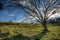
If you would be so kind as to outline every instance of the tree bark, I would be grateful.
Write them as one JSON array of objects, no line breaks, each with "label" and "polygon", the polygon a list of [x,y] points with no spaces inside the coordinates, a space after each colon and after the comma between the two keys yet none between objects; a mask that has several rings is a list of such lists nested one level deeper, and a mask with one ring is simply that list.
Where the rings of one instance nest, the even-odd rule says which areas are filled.
[{"label": "tree bark", "polygon": [[46,23],[43,24],[44,30],[48,31],[46,30],[48,30],[47,27]]},{"label": "tree bark", "polygon": [[45,22],[44,20],[42,26],[43,26],[45,31],[48,31],[47,24],[46,20]]}]

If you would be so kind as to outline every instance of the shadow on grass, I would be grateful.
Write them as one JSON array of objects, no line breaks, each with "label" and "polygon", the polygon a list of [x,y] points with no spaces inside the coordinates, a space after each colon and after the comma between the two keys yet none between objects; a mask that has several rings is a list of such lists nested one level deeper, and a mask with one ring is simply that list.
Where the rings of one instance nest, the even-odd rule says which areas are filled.
[{"label": "shadow on grass", "polygon": [[32,39],[36,40],[40,40],[45,36],[47,32],[50,32],[46,30],[43,30],[42,32],[37,35],[33,36]]},{"label": "shadow on grass", "polygon": [[9,39],[8,34],[9,36],[9,32],[1,33],[0,31],[0,40],[8,40]]},{"label": "shadow on grass", "polygon": [[19,34],[10,38],[8,37],[9,33],[8,32],[6,33],[0,33],[0,37],[4,38],[1,40],[41,40],[44,35],[46,35],[46,34],[48,31],[43,30],[41,33],[32,37],[28,37],[23,35],[24,34]]},{"label": "shadow on grass", "polygon": [[41,40],[44,36],[44,34],[45,36],[47,32],[48,32],[50,31],[43,30],[42,32],[37,35],[30,37],[24,36],[23,34],[19,34],[15,36],[14,35],[11,39],[10,37],[10,40]]},{"label": "shadow on grass", "polygon": [[21,34],[17,34],[19,35],[14,36],[11,38],[9,39],[12,40],[30,40],[30,38]]},{"label": "shadow on grass", "polygon": [[9,37],[9,33],[7,32],[5,33],[0,33],[0,37],[1,39],[0,40],[32,40],[30,38],[21,34],[18,34],[12,37]]},{"label": "shadow on grass", "polygon": [[9,33],[9,32],[4,33],[0,33],[0,37],[4,39],[1,40],[41,40],[44,36],[44,34],[45,36],[48,31],[44,30],[42,32],[37,35],[30,37],[25,36],[21,33],[22,34],[18,34],[10,38],[8,37]]}]

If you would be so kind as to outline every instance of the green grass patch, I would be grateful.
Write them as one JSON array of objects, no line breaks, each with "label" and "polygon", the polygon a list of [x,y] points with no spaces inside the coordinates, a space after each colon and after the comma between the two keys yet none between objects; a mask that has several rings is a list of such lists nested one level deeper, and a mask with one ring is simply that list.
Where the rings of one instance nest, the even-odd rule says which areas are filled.
[{"label": "green grass patch", "polygon": [[[8,38],[11,38],[19,34],[20,34],[26,37],[30,38],[36,35],[37,35],[42,32],[44,28],[43,29],[42,25],[38,24],[36,26],[32,24],[28,25],[26,23],[26,27],[25,25],[19,26],[21,25],[8,25],[0,26],[0,40],[4,40],[2,39],[6,40],[4,39],[9,40]],[[49,32],[48,32],[41,38],[38,39],[42,40],[60,40],[59,36],[60,38],[60,26],[56,26],[48,25],[48,28]],[[19,38],[15,39],[18,40],[18,39]],[[35,39],[30,39],[33,40]],[[23,39],[23,38],[22,37],[22,39]],[[27,39],[26,38],[26,40],[27,40]]]}]

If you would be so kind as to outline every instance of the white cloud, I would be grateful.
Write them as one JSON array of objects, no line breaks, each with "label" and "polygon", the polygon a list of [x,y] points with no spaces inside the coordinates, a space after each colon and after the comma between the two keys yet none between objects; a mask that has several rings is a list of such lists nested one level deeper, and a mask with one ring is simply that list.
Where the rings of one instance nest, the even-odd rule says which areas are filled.
[{"label": "white cloud", "polygon": [[48,19],[54,18],[54,19],[58,17],[60,17],[60,13],[57,13],[53,15]]},{"label": "white cloud", "polygon": [[10,16],[15,16],[15,14],[11,13]]}]

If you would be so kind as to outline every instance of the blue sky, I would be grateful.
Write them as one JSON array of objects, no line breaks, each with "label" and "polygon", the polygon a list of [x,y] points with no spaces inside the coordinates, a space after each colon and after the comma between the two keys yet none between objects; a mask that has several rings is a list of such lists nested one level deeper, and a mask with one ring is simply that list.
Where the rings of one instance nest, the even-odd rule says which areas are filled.
[{"label": "blue sky", "polygon": [[8,6],[10,4],[8,2],[12,0],[6,0],[8,1],[4,0],[0,0],[0,3],[2,3],[5,8],[1,10],[0,11],[0,21],[15,21],[13,22],[20,20],[18,21],[22,21],[21,18],[22,20],[25,15],[26,17],[26,12],[23,10],[17,7],[6,7],[4,6]]},{"label": "blue sky", "polygon": [[[10,21],[8,20],[15,21],[19,21],[17,20],[22,21],[22,19],[26,16],[26,12],[25,11],[21,9],[16,7],[11,7],[9,8],[5,7],[7,8],[0,10],[0,21]],[[2,2],[4,6],[10,5],[7,3],[11,0],[4,1],[6,0],[0,0],[1,4]],[[59,4],[60,4],[60,3],[59,2]]]},{"label": "blue sky", "polygon": [[18,8],[15,8],[15,9],[11,11],[12,10],[7,10],[10,8],[6,9],[0,10],[0,21],[7,21],[11,20],[12,21],[16,21],[20,20],[21,22],[21,18],[22,20],[24,16],[27,16],[25,14],[27,13],[23,11],[25,10],[23,10]]},{"label": "blue sky", "polygon": [[[0,21],[15,21],[13,22],[20,20],[18,21],[22,21],[22,19],[26,16],[26,12],[23,10],[17,7],[7,7],[1,10],[0,11]],[[4,4],[2,5],[4,6],[8,6],[10,4],[8,2],[11,0],[6,0],[8,1],[4,0],[0,0],[0,3]]]}]

